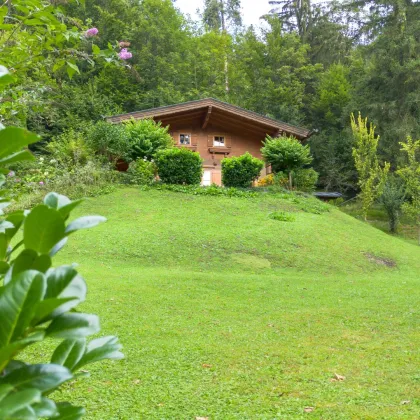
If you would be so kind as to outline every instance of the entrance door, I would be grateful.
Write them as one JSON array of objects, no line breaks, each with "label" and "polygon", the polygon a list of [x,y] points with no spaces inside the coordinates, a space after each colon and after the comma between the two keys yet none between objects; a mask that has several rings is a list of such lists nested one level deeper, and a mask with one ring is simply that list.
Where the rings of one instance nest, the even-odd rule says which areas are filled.
[{"label": "entrance door", "polygon": [[212,173],[211,170],[204,170],[202,180],[202,185],[205,186],[210,186],[212,181],[211,176]]},{"label": "entrance door", "polygon": [[219,170],[214,170],[212,173],[212,183],[217,185],[220,186],[222,185],[221,178],[221,171]]}]

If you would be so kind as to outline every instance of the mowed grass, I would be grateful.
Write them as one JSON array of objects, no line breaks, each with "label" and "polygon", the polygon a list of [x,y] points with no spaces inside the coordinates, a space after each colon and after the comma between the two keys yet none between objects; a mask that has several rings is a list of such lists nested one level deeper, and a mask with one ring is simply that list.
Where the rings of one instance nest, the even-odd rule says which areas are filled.
[{"label": "mowed grass", "polygon": [[[106,215],[108,222],[96,229],[77,233],[56,263],[77,262],[88,283],[89,293],[83,311],[100,314],[103,335],[117,334],[124,346],[125,360],[89,366],[91,376],[68,384],[59,397],[87,407],[89,419],[192,419],[203,417],[210,419],[416,419],[420,417],[420,333],[419,312],[420,282],[420,248],[384,233],[333,208],[324,214],[304,213],[305,199],[291,200],[269,195],[258,198],[238,198],[195,196],[170,192],[123,189],[110,195],[88,200],[77,213]],[[274,220],[269,215],[274,212],[293,213],[293,221]],[[42,348],[36,356],[44,361],[49,356],[50,348]],[[343,376],[344,380],[334,380],[335,374]]]}]

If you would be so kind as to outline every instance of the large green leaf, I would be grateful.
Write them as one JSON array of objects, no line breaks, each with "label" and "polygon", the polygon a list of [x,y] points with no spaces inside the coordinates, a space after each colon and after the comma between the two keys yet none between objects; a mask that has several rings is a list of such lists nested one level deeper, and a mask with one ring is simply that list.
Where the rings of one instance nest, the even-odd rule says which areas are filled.
[{"label": "large green leaf", "polygon": [[46,286],[46,282],[44,277],[41,273],[34,271],[26,271],[13,277],[11,281],[5,286],[0,289],[0,306],[1,310],[0,335],[0,348],[8,345],[11,341],[20,337],[29,325],[35,312],[37,303],[43,298]]},{"label": "large green leaf", "polygon": [[45,336],[45,331],[37,331],[32,334],[20,340],[15,341],[5,346],[0,347],[0,371],[2,371],[4,367],[9,366],[9,361],[17,352],[22,350],[29,345],[43,340]]},{"label": "large green leaf", "polygon": [[73,377],[70,371],[63,366],[54,364],[36,364],[34,365],[27,365],[20,368],[16,369],[5,375],[0,377],[0,384],[11,384],[16,390],[21,390],[34,388],[40,390],[42,393],[54,390],[60,385]]},{"label": "large green leaf", "polygon": [[56,349],[53,354],[51,359],[51,363],[59,364],[64,366],[73,371],[74,366],[76,366],[83,356],[85,352],[86,348],[86,339],[76,339],[74,340],[64,340]]},{"label": "large green leaf", "polygon": [[101,216],[83,216],[71,222],[66,228],[66,234],[68,234],[78,230],[83,229],[90,228],[95,226],[106,221],[106,218]]},{"label": "large green leaf", "polygon": [[55,317],[60,315],[65,312],[77,306],[79,302],[77,298],[48,298],[50,299],[45,299],[39,302],[36,309],[35,314],[31,322],[31,326],[36,326],[50,320]]},{"label": "large green leaf", "polygon": [[121,359],[125,356],[119,351],[122,347],[122,346],[118,341],[117,337],[112,336],[108,336],[92,340],[88,345],[85,353],[78,363],[74,366],[74,370],[76,370],[87,364],[93,363],[105,359]]},{"label": "large green leaf", "polygon": [[13,389],[14,388],[10,385],[0,385],[0,403]]},{"label": "large green leaf", "polygon": [[[5,157],[1,159],[0,160],[0,167],[3,167],[12,163],[28,160],[33,160],[35,159],[31,152],[27,150],[23,150],[18,152],[17,152]],[[7,172],[7,170],[4,171]]]},{"label": "large green leaf", "polygon": [[13,228],[10,228],[6,229],[6,235],[9,241],[13,238],[21,226],[25,217],[23,211],[17,211],[15,212],[9,213],[6,218],[6,222],[7,221],[13,224]]},{"label": "large green leaf", "polygon": [[58,411],[55,402],[47,398],[43,397],[42,397],[40,402],[32,405],[33,410],[34,410],[37,416],[37,418],[48,418],[53,417],[58,414]]},{"label": "large green leaf", "polygon": [[68,241],[68,237],[65,237],[57,243],[51,250],[49,254],[51,258],[52,257],[55,256],[66,244]]},{"label": "large green leaf", "polygon": [[1,401],[0,402],[0,419],[10,419],[29,418],[27,417],[23,417],[20,415],[13,416],[18,412],[30,406],[35,403],[39,403],[41,400],[41,393],[38,389],[31,388],[25,389],[19,392],[13,393],[10,394]]},{"label": "large green leaf", "polygon": [[[50,271],[47,274],[47,289],[45,294],[45,298],[76,298],[76,300],[69,302],[60,308],[60,312],[62,313],[75,307],[79,303],[84,301],[86,297],[87,289],[85,280],[81,277],[73,267],[69,266],[62,266]],[[58,315],[58,310],[53,313],[53,317]]]},{"label": "large green leaf", "polygon": [[80,200],[76,200],[58,209],[60,213],[64,219],[67,219],[72,210],[74,209],[82,203],[83,201],[81,198]]},{"label": "large green leaf", "polygon": [[51,337],[69,339],[80,338],[94,334],[100,330],[99,321],[98,317],[96,315],[77,313],[66,313],[53,319],[46,331],[47,335]]},{"label": "large green leaf", "polygon": [[19,152],[22,148],[39,141],[40,137],[24,129],[16,127],[6,127],[0,131],[0,160],[16,152]]},{"label": "large green leaf", "polygon": [[78,407],[70,405],[72,404],[66,403],[58,403],[57,406],[58,412],[59,410],[59,415],[56,417],[54,417],[54,420],[80,420],[83,416],[85,413],[85,409],[82,407]]},{"label": "large green leaf", "polygon": [[55,244],[57,244],[65,235],[65,227],[64,220],[57,210],[52,209],[47,206],[42,204],[35,207],[26,218],[24,224],[24,242],[25,248],[34,250],[43,254],[48,254]]},{"label": "large green leaf", "polygon": [[45,273],[51,266],[52,262],[50,256],[44,254],[40,255],[33,249],[24,249],[18,256],[14,261],[13,266],[13,276],[23,271],[32,269]]},{"label": "large green leaf", "polygon": [[4,233],[0,233],[0,260],[3,261],[5,260],[7,254],[8,246],[8,242],[9,244],[5,231]]},{"label": "large green leaf", "polygon": [[54,192],[50,192],[45,196],[44,200],[44,204],[53,209],[58,210],[58,209],[71,203],[71,200],[67,197]]}]

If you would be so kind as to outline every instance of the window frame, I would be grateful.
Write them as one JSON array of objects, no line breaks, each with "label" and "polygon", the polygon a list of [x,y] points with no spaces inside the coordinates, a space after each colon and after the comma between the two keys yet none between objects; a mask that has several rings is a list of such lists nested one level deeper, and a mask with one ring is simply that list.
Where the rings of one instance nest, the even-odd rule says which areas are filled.
[{"label": "window frame", "polygon": [[[182,132],[184,133],[179,133],[178,140],[178,145],[185,146],[192,146],[192,134],[187,132]],[[181,143],[181,136],[189,136],[189,144]]]},{"label": "window frame", "polygon": [[[214,135],[213,138],[213,147],[219,147],[224,148],[228,147],[226,145],[226,136],[224,135]],[[215,144],[216,140],[216,136],[218,138],[223,138],[223,145],[217,145]]]}]

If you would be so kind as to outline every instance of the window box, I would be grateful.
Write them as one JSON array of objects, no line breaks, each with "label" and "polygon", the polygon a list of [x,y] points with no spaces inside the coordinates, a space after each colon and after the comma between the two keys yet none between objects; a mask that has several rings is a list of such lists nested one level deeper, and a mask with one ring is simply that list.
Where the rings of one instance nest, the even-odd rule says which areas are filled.
[{"label": "window box", "polygon": [[231,150],[231,148],[227,147],[223,147],[217,146],[215,147],[209,147],[209,149],[208,149],[210,153],[221,154],[230,154]]}]

